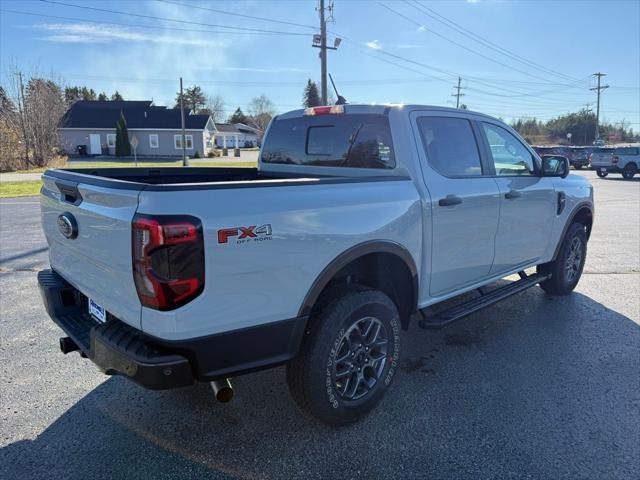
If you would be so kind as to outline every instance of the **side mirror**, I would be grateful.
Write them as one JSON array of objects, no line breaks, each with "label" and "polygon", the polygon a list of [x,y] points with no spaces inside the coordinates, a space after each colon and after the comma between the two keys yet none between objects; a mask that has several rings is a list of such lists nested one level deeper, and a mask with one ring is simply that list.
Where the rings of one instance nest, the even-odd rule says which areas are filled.
[{"label": "side mirror", "polygon": [[543,172],[543,176],[554,177],[559,177],[564,178],[569,175],[570,168],[569,161],[567,157],[553,155],[553,156],[542,156]]}]

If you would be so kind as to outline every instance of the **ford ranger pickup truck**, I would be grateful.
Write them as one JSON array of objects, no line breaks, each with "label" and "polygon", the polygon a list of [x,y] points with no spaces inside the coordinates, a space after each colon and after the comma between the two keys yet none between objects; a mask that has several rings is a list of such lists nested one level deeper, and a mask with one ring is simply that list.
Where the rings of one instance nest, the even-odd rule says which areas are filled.
[{"label": "ford ranger pickup truck", "polygon": [[624,179],[633,179],[640,167],[640,147],[636,146],[625,146],[613,148],[603,148],[593,152],[591,158],[591,167],[596,170],[598,176],[602,178],[606,177],[610,173],[621,173]]},{"label": "ford ranger pickup truck", "polygon": [[592,187],[583,177],[570,175],[566,158],[551,155],[541,159],[513,129],[495,118],[471,111],[415,105],[336,105],[294,111],[276,116],[266,131],[257,168],[111,168],[46,170],[41,195],[42,223],[48,243],[51,269],[39,273],[39,284],[48,314],[66,334],[59,340],[62,352],[79,351],[107,374],[120,374],[149,389],[166,389],[210,381],[218,400],[228,400],[232,394],[229,378],[284,364],[291,394],[301,409],[329,424],[345,424],[361,418],[378,403],[399,370],[401,333],[414,320],[423,328],[438,328],[537,284],[551,294],[569,294],[582,274],[594,212]]}]

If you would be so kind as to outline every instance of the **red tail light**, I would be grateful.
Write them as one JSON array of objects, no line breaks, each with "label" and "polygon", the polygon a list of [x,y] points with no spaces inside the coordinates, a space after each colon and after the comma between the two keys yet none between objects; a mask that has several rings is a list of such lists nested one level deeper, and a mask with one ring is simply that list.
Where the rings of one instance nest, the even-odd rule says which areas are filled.
[{"label": "red tail light", "polygon": [[140,301],[144,306],[159,310],[172,310],[189,302],[203,291],[205,278],[203,233],[201,223],[197,218],[189,216],[149,216],[137,214],[132,222],[132,255],[134,282]]}]

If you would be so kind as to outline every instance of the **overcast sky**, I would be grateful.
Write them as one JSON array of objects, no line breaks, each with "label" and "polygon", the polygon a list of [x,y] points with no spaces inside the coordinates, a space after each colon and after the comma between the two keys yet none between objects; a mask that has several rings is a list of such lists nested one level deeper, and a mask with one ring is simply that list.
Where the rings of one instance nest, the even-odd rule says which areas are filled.
[{"label": "overcast sky", "polygon": [[[380,1],[335,0],[334,22],[329,25],[331,43],[336,36],[344,39],[337,51],[329,51],[329,68],[342,95],[352,102],[402,102],[452,106],[452,94],[458,75],[462,77],[463,101],[472,109],[506,118],[533,116],[545,119],[590,105],[595,109],[594,79],[588,75],[598,71],[608,74],[603,80],[611,87],[602,94],[602,118],[616,122],[625,119],[636,131],[640,129],[640,1]],[[319,80],[318,50],[310,46],[319,21],[315,0],[264,1],[120,0],[108,1],[70,0],[0,0],[0,78],[4,84],[17,64],[24,71],[54,76],[69,85],[86,85],[99,92],[119,90],[126,99],[153,99],[158,105],[172,105],[181,75],[186,85],[199,84],[209,94],[221,94],[228,110],[244,107],[252,97],[264,93],[272,99],[280,112],[300,107],[302,89],[308,78]]]}]

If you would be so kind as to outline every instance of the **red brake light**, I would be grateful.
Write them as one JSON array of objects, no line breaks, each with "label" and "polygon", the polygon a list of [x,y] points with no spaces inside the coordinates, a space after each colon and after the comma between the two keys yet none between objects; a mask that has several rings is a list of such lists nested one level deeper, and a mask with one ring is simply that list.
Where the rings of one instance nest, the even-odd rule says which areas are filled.
[{"label": "red brake light", "polygon": [[304,115],[312,116],[332,114],[340,114],[344,113],[344,105],[334,105],[332,106],[321,106],[311,107],[304,110]]},{"label": "red brake light", "polygon": [[172,310],[187,303],[201,293],[204,287],[204,248],[201,222],[197,218],[188,216],[149,216],[136,214],[132,224],[132,255],[134,282],[140,301],[144,306],[160,310]]}]

